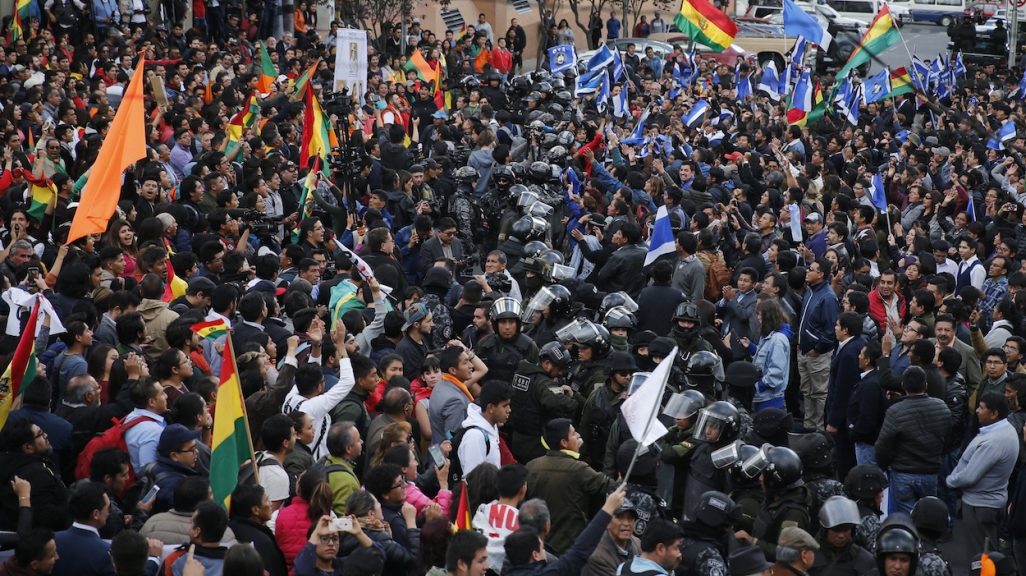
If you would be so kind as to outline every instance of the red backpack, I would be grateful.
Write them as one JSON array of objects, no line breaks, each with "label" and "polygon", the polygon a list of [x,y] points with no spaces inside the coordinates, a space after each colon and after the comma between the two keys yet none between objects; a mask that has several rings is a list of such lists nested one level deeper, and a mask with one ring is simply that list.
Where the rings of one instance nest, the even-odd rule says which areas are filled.
[{"label": "red backpack", "polygon": [[[91,439],[79,455],[75,471],[76,480],[86,479],[90,477],[90,466],[95,453],[102,449],[111,447],[128,452],[125,436],[126,432],[138,424],[145,422],[156,422],[154,418],[140,417],[126,423],[128,415],[121,420],[113,419],[114,425],[101,434]],[[136,479],[135,471],[129,463],[128,478],[124,489],[130,488]]]}]

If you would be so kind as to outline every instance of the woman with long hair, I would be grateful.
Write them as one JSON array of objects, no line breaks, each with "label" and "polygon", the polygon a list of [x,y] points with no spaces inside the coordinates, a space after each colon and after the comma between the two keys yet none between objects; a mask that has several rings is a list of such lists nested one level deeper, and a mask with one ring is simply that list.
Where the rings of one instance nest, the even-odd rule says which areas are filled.
[{"label": "woman with long hair", "polygon": [[[422,514],[424,508],[434,503],[439,505],[443,515],[448,516],[452,500],[452,493],[448,488],[448,479],[450,467],[450,462],[447,458],[442,468],[437,468],[432,464],[428,465],[433,469],[435,479],[438,481],[439,489],[437,496],[433,499],[428,498],[421,490],[417,483],[419,462],[416,453],[407,445],[400,444],[386,450],[381,462],[399,465],[407,484],[405,501],[415,507],[418,515]],[[430,479],[430,474],[425,475]]]},{"label": "woman with long hair", "polygon": [[137,266],[138,252],[138,247],[135,232],[131,224],[127,220],[121,219],[116,219],[111,221],[105,234],[104,246],[114,246],[124,250],[125,268],[120,277],[133,277]]},{"label": "woman with long hair", "polygon": [[566,19],[561,19],[558,25],[557,33],[558,45],[574,45],[575,41],[574,33],[569,23]]},{"label": "woman with long hair", "polygon": [[762,379],[757,383],[753,405],[755,412],[767,408],[784,408],[784,395],[790,372],[790,341],[791,333],[787,316],[775,294],[760,294],[756,306],[756,313],[759,320],[760,340],[757,347],[746,338],[741,339],[742,344],[751,352],[754,347],[753,364],[762,369]]},{"label": "woman with long hair", "polygon": [[233,576],[265,576],[263,556],[255,549],[251,543],[246,542],[242,542],[231,546],[225,554],[224,558],[223,569]]},{"label": "woman with long hair", "polygon": [[371,466],[376,466],[381,463],[385,453],[389,449],[395,446],[406,446],[412,449],[414,442],[414,438],[412,434],[412,425],[408,422],[393,422],[384,428],[381,439],[371,461]]},{"label": "woman with long hair", "polygon": [[87,373],[94,378],[100,387],[100,398],[102,404],[108,404],[108,384],[110,379],[111,369],[114,361],[118,359],[120,355],[115,347],[107,344],[101,344],[93,348],[89,355],[87,367]]},{"label": "woman with long hair", "polygon": [[422,362],[420,375],[411,383],[411,391],[414,395],[414,411],[423,442],[431,442],[432,434],[428,408],[431,394],[434,388],[443,378],[438,359],[430,355]]},{"label": "woman with long hair", "polygon": [[300,475],[296,484],[296,494],[292,499],[290,504],[280,509],[275,523],[275,540],[285,556],[286,563],[291,573],[296,557],[308,541],[307,535],[314,523],[323,516],[331,514],[333,506],[333,495],[332,488],[321,473],[309,469]]}]

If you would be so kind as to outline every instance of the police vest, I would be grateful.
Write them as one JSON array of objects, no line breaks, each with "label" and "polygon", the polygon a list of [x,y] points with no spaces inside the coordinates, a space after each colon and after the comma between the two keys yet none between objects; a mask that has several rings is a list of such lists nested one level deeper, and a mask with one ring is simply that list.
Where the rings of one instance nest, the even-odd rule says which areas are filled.
[{"label": "police vest", "polygon": [[512,343],[501,339],[497,334],[491,334],[484,339],[481,344],[483,361],[487,364],[489,371],[489,379],[508,381],[512,380],[520,362],[526,359],[533,341],[525,335],[519,333]]}]

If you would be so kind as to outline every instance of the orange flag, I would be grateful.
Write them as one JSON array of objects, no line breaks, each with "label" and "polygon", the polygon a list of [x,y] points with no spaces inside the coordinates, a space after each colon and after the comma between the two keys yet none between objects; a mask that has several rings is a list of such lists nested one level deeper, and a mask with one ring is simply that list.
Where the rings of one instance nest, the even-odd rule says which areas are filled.
[{"label": "orange flag", "polygon": [[141,57],[136,66],[132,79],[127,88],[94,164],[93,172],[86,184],[67,239],[69,243],[87,235],[105,232],[109,220],[114,213],[120,194],[123,172],[133,163],[144,157],[146,153],[146,141],[145,128],[146,120],[143,91],[144,75],[144,61]]}]

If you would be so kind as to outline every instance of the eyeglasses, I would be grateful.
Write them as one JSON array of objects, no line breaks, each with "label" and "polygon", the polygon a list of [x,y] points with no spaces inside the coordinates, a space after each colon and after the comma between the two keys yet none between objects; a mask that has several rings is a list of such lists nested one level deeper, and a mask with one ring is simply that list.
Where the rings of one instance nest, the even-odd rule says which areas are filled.
[{"label": "eyeglasses", "polygon": [[322,544],[338,544],[340,540],[338,536],[320,536],[318,541]]},{"label": "eyeglasses", "polygon": [[400,482],[394,486],[391,487],[391,490],[394,490],[399,489],[405,487],[406,483],[404,481],[400,480]]},{"label": "eyeglasses", "polygon": [[621,377],[627,378],[633,375],[633,371],[618,371],[614,373]]},{"label": "eyeglasses", "polygon": [[197,445],[192,447],[193,448],[174,451],[176,453],[198,453],[199,449]]},{"label": "eyeglasses", "polygon": [[43,438],[48,436],[46,432],[41,430],[39,433],[34,436],[34,439]]}]

